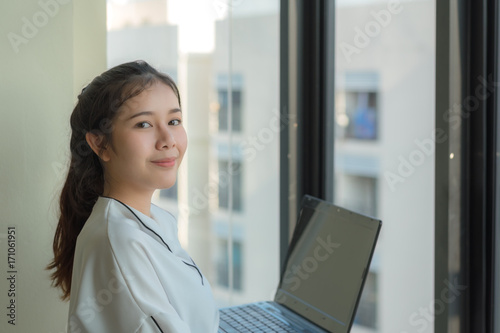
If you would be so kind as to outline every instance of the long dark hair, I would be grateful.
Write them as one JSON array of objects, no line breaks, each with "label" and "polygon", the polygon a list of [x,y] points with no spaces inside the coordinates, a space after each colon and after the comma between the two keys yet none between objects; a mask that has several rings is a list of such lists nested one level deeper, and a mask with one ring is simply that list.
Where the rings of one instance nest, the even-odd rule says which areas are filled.
[{"label": "long dark hair", "polygon": [[89,85],[82,90],[70,119],[72,133],[70,143],[71,159],[68,174],[60,196],[60,215],[54,238],[53,245],[54,258],[46,269],[55,271],[51,274],[52,286],[61,288],[63,301],[69,299],[70,295],[74,255],[77,238],[90,214],[97,199],[103,193],[104,181],[103,169],[98,156],[91,149],[86,140],[87,132],[102,136],[101,147],[105,147],[111,140],[113,122],[121,105],[130,98],[136,96],[153,84],[157,82],[163,83],[171,87],[180,102],[180,96],[175,82],[167,75],[158,71],[142,60],[123,64],[110,69],[94,79]]}]

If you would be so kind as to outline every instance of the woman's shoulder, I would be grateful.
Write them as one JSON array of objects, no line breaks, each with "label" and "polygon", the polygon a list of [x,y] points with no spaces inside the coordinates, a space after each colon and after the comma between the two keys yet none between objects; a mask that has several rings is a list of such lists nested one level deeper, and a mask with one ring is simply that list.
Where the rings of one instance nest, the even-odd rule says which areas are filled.
[{"label": "woman's shoulder", "polygon": [[89,218],[82,232],[82,236],[78,238],[92,239],[92,242],[106,242],[112,248],[119,248],[123,250],[129,248],[131,244],[144,244],[140,247],[147,248],[154,247],[158,243],[163,244],[162,240],[171,243],[177,238],[177,223],[175,218],[172,214],[156,205],[151,204],[151,211],[152,217],[147,216],[136,210],[112,198],[99,197]]},{"label": "woman's shoulder", "polygon": [[83,227],[78,236],[77,243],[86,244],[91,243],[95,245],[105,245],[108,241],[108,228],[112,220],[117,219],[111,211],[110,203],[99,198],[94,205],[90,215],[87,219]]},{"label": "woman's shoulder", "polygon": [[165,223],[177,226],[177,220],[175,216],[171,213],[158,205],[157,205],[153,203],[151,205],[151,212],[155,219],[158,223]]},{"label": "woman's shoulder", "polygon": [[91,214],[85,226],[89,225],[90,226],[96,224],[107,229],[112,228],[122,227],[126,229],[130,228],[135,229],[139,229],[138,223],[134,218],[133,211],[129,210],[122,204],[111,198],[103,197],[99,197],[94,206]]},{"label": "woman's shoulder", "polygon": [[95,204],[91,213],[78,237],[80,242],[105,243],[112,246],[118,242],[123,242],[135,238],[140,241],[141,239],[141,227],[134,217],[133,213],[114,200],[106,197],[99,197]]}]

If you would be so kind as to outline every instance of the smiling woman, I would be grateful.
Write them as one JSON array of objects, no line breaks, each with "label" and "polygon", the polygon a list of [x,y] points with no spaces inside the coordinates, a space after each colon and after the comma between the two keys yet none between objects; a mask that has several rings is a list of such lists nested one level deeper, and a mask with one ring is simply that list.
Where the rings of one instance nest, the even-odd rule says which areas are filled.
[{"label": "smiling woman", "polygon": [[187,136],[182,124],[182,114],[179,93],[173,80],[141,60],[116,66],[96,78],[82,91],[71,117],[72,136],[70,145],[72,156],[67,179],[61,194],[60,205],[61,213],[53,244],[54,259],[48,268],[55,270],[52,276],[54,285],[62,289],[64,299],[70,298],[69,329],[73,332],[213,332],[218,328],[218,314],[210,286],[192,259],[182,248],[178,240],[176,222],[171,214],[150,203],[154,190],[171,187],[175,183],[178,169],[187,147]]},{"label": "smiling woman", "polygon": [[137,209],[149,216],[150,202],[153,192],[157,189],[169,188],[174,185],[178,168],[187,146],[187,136],[182,123],[182,113],[180,109],[179,100],[171,87],[163,83],[156,82],[139,94],[123,103],[120,111],[113,122],[113,131],[109,145],[102,145],[102,135],[90,132],[86,133],[86,139],[92,149],[101,159],[104,163],[104,186],[103,195],[116,198],[126,203],[134,203]]}]

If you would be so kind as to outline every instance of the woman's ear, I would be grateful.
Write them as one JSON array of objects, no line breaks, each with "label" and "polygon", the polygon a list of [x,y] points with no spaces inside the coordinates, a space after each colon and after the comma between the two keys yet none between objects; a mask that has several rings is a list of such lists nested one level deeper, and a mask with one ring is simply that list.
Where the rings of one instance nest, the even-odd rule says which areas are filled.
[{"label": "woman's ear", "polygon": [[87,132],[85,136],[88,144],[94,152],[102,161],[107,162],[110,160],[109,152],[108,147],[103,145],[104,139],[104,135],[102,134],[97,134],[89,132]]}]

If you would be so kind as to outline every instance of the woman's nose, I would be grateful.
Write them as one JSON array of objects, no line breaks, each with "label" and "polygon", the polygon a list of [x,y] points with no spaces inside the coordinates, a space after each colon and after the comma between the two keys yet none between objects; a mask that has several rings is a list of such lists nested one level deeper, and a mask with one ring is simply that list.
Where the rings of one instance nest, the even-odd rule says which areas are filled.
[{"label": "woman's nose", "polygon": [[175,143],[175,138],[172,130],[167,126],[161,126],[158,132],[158,136],[157,140],[156,147],[158,150],[171,148],[175,146],[176,142]]}]

